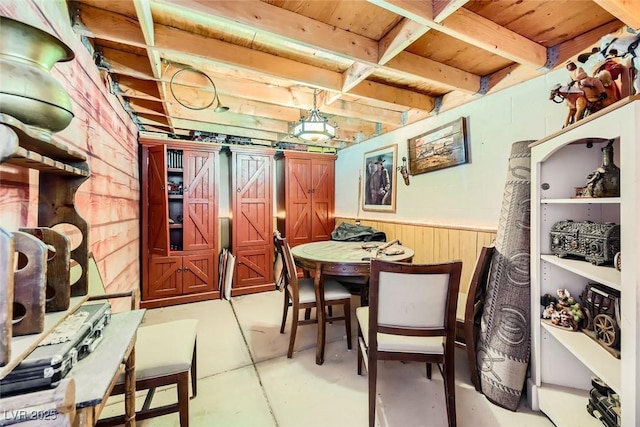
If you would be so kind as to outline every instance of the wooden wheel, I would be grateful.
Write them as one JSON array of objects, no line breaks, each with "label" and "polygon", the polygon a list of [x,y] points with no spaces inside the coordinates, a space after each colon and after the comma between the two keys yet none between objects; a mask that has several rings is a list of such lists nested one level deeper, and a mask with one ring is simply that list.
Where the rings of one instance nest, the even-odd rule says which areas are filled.
[{"label": "wooden wheel", "polygon": [[594,329],[597,339],[602,342],[605,346],[610,347],[616,346],[619,340],[619,334],[617,330],[617,326],[615,322],[611,316],[603,314],[600,314],[595,317],[593,321],[594,325]]}]

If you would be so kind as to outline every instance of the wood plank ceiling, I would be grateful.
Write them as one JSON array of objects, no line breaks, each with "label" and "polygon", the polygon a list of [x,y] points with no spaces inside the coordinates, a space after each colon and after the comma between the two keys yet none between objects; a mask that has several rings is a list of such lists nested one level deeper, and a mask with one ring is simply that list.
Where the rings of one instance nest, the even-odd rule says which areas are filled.
[{"label": "wood plank ceiling", "polygon": [[[275,146],[277,142],[301,142],[290,135],[291,123],[306,115],[313,104],[313,90],[318,89],[318,108],[338,126],[337,135],[328,145],[343,147],[358,143],[550,71],[594,45],[603,36],[625,27],[640,28],[640,9],[626,0],[502,0],[494,1],[440,0],[345,0],[341,1],[241,0],[85,0],[68,3],[76,31],[90,39],[97,65],[108,73],[112,92],[118,95],[142,130],[187,138],[197,131],[248,138],[255,143]],[[199,110],[186,108],[176,101],[195,107],[204,107],[214,99],[211,85],[201,74],[185,71],[171,79],[180,70],[190,66],[205,73],[214,83],[221,101],[230,111],[218,114],[213,106]]]}]

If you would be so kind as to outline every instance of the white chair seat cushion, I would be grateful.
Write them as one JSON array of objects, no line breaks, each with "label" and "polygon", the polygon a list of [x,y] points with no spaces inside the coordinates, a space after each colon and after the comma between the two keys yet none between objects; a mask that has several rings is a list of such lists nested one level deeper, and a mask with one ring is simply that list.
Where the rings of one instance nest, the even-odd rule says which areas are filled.
[{"label": "white chair seat cushion", "polygon": [[[198,321],[194,319],[184,319],[147,326],[143,326],[138,329],[135,347],[135,365],[136,379],[141,380],[175,374],[188,371],[191,366],[196,338]],[[119,376],[118,383],[124,383],[124,373]]]},{"label": "white chair seat cushion", "polygon": [[462,292],[461,291],[458,295],[458,299],[456,315],[456,320],[464,323],[465,315],[467,297],[467,294]]},{"label": "white chair seat cushion", "polygon": [[[334,280],[324,280],[324,289],[325,301],[339,300],[340,299],[351,298],[350,292],[340,283]],[[299,301],[301,304],[314,302],[316,301],[315,294],[314,280],[311,278],[299,279]]]},{"label": "white chair seat cushion", "polygon": [[[378,351],[429,354],[444,354],[444,342],[443,337],[419,337],[403,336],[377,333]],[[365,345],[369,348],[369,307],[358,307],[356,310],[356,316],[365,341]]]}]

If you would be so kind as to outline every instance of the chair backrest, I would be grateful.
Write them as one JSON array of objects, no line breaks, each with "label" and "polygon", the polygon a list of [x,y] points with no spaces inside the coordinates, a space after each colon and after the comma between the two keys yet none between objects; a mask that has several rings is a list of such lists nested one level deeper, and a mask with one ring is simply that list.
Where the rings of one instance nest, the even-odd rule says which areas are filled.
[{"label": "chair backrest", "polygon": [[[89,300],[87,301],[99,301],[107,299],[111,299],[130,298],[130,309],[133,310],[136,308],[136,296],[137,294],[136,289],[114,293],[107,293],[97,264],[92,252],[90,252],[88,256],[88,269],[87,273]],[[82,268],[79,264],[74,262],[71,266],[70,271],[70,282],[73,283],[79,278],[82,272]]]},{"label": "chair backrest", "polygon": [[413,264],[383,261],[375,259],[371,261],[370,289],[369,328],[371,341],[376,340],[373,331],[390,334],[413,336],[446,336],[453,346],[455,334],[455,322],[458,294],[462,265],[461,260],[437,264]]},{"label": "chair backrest", "polygon": [[281,237],[280,232],[274,232],[274,243],[283,260],[283,269],[285,284],[290,294],[292,299],[299,300],[299,292],[297,270],[291,250],[286,238]]},{"label": "chair backrest", "polygon": [[480,312],[484,303],[491,262],[495,247],[493,246],[484,246],[482,249],[475,266],[474,272],[468,290],[465,311],[465,323],[466,325],[469,321],[471,325],[481,313]]},{"label": "chair backrest", "polygon": [[274,262],[274,278],[275,284],[277,289],[281,291],[286,287],[285,278],[285,274],[284,257],[283,253],[282,244],[280,240],[278,240],[282,238],[279,230],[275,230],[273,234],[274,248],[275,246],[276,252]]}]

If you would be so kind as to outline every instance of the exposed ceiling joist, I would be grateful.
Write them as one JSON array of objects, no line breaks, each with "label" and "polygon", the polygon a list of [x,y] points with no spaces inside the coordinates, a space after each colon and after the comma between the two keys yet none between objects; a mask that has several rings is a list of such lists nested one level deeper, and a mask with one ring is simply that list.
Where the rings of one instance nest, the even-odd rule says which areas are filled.
[{"label": "exposed ceiling joist", "polygon": [[608,11],[629,27],[635,30],[640,30],[640,3],[636,0],[593,0],[604,9]]}]

